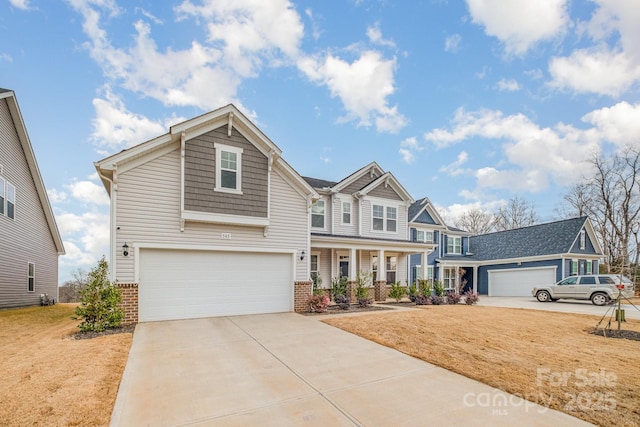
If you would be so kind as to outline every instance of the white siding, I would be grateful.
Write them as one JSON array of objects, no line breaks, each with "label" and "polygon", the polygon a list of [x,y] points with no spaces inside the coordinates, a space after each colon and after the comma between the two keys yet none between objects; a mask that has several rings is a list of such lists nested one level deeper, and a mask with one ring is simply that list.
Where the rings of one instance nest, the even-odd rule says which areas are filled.
[{"label": "white siding", "polygon": [[[358,230],[357,200],[354,199],[351,195],[343,194],[338,194],[335,198],[335,206],[333,207],[334,229],[334,234],[338,235],[353,236],[357,236]],[[342,202],[351,202],[351,225],[342,225]]]},{"label": "white siding", "polygon": [[[261,248],[286,251],[308,251],[308,230],[306,200],[293,189],[274,169],[271,179],[271,220],[267,238],[262,227],[247,227],[232,225],[190,222],[186,222],[184,232],[180,232],[180,162],[179,149],[143,164],[118,176],[117,209],[117,229],[115,242],[117,256],[116,275],[119,282],[131,282],[135,280],[134,264],[134,251],[127,257],[122,256],[121,247],[125,241],[131,246],[141,243],[148,244],[166,244],[239,248]],[[295,280],[307,280],[309,276],[308,269],[308,256],[303,262],[296,257],[296,273]],[[230,233],[231,239],[221,239],[221,233]]]},{"label": "white siding", "polygon": [[[1,176],[16,187],[15,219],[11,219],[0,214],[0,308],[36,305],[40,303],[40,293],[46,293],[58,300],[58,254],[29,168],[5,99],[0,101],[0,164],[4,168]],[[35,263],[35,292],[27,292],[27,271],[29,262]]]},{"label": "white siding", "polygon": [[[388,200],[365,198],[362,203],[362,236],[369,237],[387,239],[399,239],[408,240],[408,222],[407,218],[408,214],[408,208],[404,203],[396,201]],[[390,232],[372,231],[372,204],[380,204],[386,206],[397,207],[397,216],[396,233]]]}]

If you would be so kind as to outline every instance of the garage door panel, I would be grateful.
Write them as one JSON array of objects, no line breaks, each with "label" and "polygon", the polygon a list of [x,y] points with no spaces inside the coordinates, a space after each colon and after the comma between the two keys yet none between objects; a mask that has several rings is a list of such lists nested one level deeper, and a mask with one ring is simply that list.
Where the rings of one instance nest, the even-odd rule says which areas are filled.
[{"label": "garage door panel", "polygon": [[141,321],[163,320],[290,311],[292,307],[293,284],[292,259],[291,254],[269,253],[234,253],[203,251],[142,249],[140,255],[139,315]]},{"label": "garage door panel", "polygon": [[555,283],[556,271],[555,267],[545,267],[543,268],[525,268],[513,270],[489,270],[489,283],[488,292],[489,296],[531,296],[531,290],[535,287]]}]

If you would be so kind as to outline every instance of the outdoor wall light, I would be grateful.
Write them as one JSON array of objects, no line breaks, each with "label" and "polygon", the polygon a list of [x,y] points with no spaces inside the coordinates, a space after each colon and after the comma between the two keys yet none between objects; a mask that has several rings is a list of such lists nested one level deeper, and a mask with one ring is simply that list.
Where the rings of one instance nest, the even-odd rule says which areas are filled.
[{"label": "outdoor wall light", "polygon": [[300,261],[303,261],[305,257],[306,254],[304,250],[302,250],[299,257]]},{"label": "outdoor wall light", "polygon": [[125,242],[123,246],[122,247],[123,252],[122,253],[124,257],[128,256],[129,252],[129,247],[126,242]]}]

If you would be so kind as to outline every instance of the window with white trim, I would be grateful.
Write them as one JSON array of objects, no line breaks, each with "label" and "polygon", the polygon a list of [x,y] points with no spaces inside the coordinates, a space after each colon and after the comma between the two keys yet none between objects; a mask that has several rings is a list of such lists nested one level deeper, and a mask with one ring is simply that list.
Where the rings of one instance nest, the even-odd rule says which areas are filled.
[{"label": "window with white trim", "polygon": [[351,202],[342,201],[342,223],[345,224],[351,224]]},{"label": "window with white trim", "polygon": [[433,231],[416,230],[416,241],[421,242],[429,243],[433,243],[434,236]]},{"label": "window with white trim", "polygon": [[30,292],[34,292],[35,290],[35,264],[30,262],[29,261],[28,266],[27,284],[28,286],[27,291]]},{"label": "window with white trim", "polygon": [[216,176],[215,191],[227,192],[231,193],[242,194],[242,157],[243,149],[241,148],[216,143],[214,144],[216,161]]},{"label": "window with white trim", "polygon": [[455,273],[456,268],[445,268],[443,272],[443,285],[445,289],[448,288],[454,288],[455,286],[455,282],[456,278]]},{"label": "window with white trim", "polygon": [[6,185],[6,216],[13,219],[15,216],[15,203],[16,191],[15,186],[7,182]]},{"label": "window with white trim", "polygon": [[578,273],[578,260],[571,260],[570,275],[577,275]]},{"label": "window with white trim", "polygon": [[585,274],[593,274],[593,261],[591,260],[587,260],[585,264]]},{"label": "window with white trim", "polygon": [[427,266],[426,269],[426,279],[433,281],[434,267],[432,266]]},{"label": "window with white trim", "polygon": [[462,254],[461,238],[460,236],[447,236],[447,253],[452,254]]},{"label": "window with white trim", "polygon": [[586,248],[586,234],[585,230],[581,230],[580,233],[580,249],[583,250]]},{"label": "window with white trim", "polygon": [[374,284],[378,279],[377,277],[378,267],[378,256],[376,255],[372,255],[371,258],[371,270],[373,274],[372,280]]},{"label": "window with white trim", "polygon": [[374,231],[378,231],[397,232],[397,207],[386,207],[382,205],[377,205],[373,204],[372,207],[372,228]]},{"label": "window with white trim", "polygon": [[397,261],[397,257],[395,256],[387,256],[386,259],[386,280],[388,284],[393,283],[395,283],[396,279]]},{"label": "window with white trim", "polygon": [[318,200],[312,205],[311,212],[311,226],[314,228],[320,228],[325,229],[325,200]]},{"label": "window with white trim", "polygon": [[319,276],[319,255],[317,254],[311,254],[310,259],[310,276],[314,284]]}]

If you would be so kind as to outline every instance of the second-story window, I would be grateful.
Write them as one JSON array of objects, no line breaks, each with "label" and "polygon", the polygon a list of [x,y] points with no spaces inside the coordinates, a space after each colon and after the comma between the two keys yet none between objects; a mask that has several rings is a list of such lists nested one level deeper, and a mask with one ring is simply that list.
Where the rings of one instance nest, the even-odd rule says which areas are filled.
[{"label": "second-story window", "polygon": [[447,253],[452,254],[460,254],[462,253],[461,242],[461,237],[457,236],[447,236]]},{"label": "second-story window", "polygon": [[4,215],[11,219],[15,218],[16,189],[14,185],[5,180],[4,178],[0,177],[0,215]]},{"label": "second-story window", "polygon": [[325,204],[324,200],[318,200],[312,205],[311,212],[311,226],[315,228],[325,228]]},{"label": "second-story window", "polygon": [[235,193],[242,194],[241,158],[242,158],[243,149],[226,145],[215,143],[216,169],[216,176],[215,191]]},{"label": "second-story window", "polygon": [[416,230],[416,241],[420,242],[433,243],[434,239],[433,231]]},{"label": "second-story window", "polygon": [[372,205],[372,229],[376,231],[380,231],[397,232],[397,208],[393,207],[387,207],[380,205]]},{"label": "second-story window", "polygon": [[5,191],[5,181],[1,176],[0,179],[0,215],[4,215],[5,211],[5,199],[6,198]]},{"label": "second-story window", "polygon": [[351,224],[351,203],[349,202],[342,202],[342,223],[345,224]]}]

